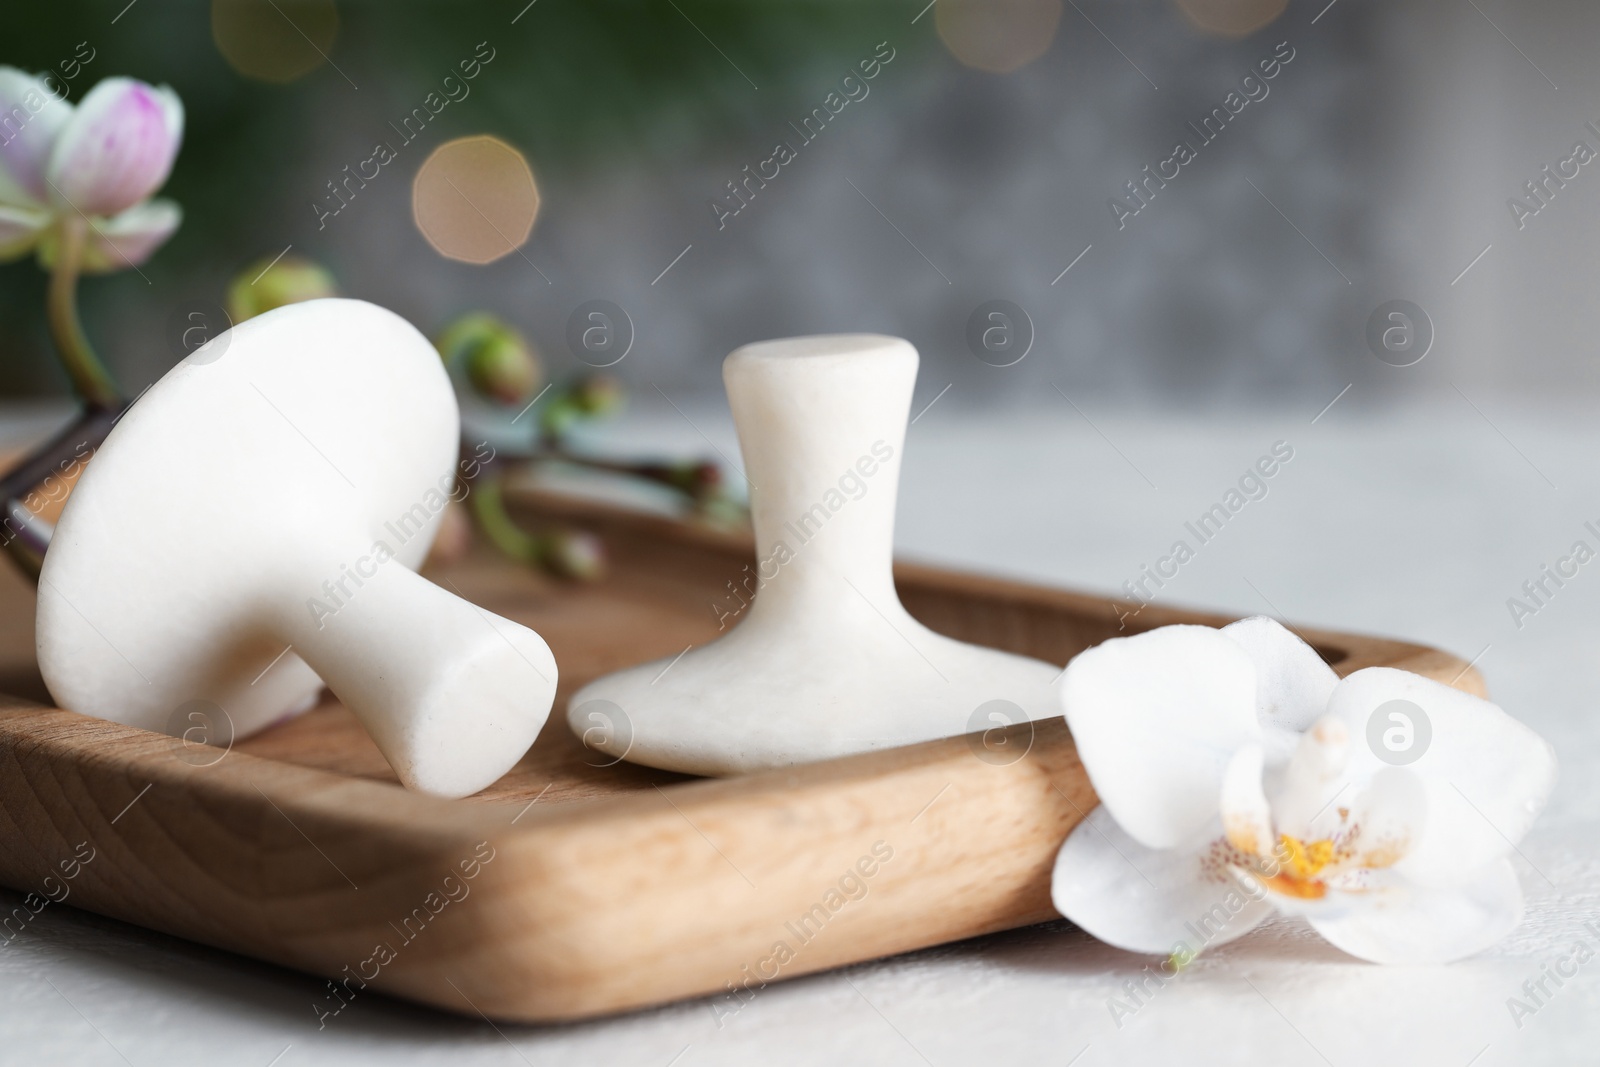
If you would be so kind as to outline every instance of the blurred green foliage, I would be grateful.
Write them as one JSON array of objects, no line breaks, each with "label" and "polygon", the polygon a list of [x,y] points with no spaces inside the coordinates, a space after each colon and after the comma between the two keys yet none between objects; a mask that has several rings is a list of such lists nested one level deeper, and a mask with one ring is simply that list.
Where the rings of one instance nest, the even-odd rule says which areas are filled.
[{"label": "blurred green foliage", "polygon": [[[122,11],[122,0],[8,4],[0,62],[32,71],[53,70],[85,40],[97,54],[69,86],[72,101],[103,77],[119,74],[175,87],[188,110],[185,144],[164,194],[182,204],[186,218],[176,237],[144,267],[86,283],[82,295],[86,325],[114,366],[126,345],[161,348],[161,337],[104,337],[120,310],[194,289],[209,291],[219,271],[225,277],[313,217],[302,172],[331,175],[370,152],[369,141],[412,108],[484,40],[497,51],[495,61],[476,81],[450,131],[497,133],[525,151],[542,177],[578,178],[621,167],[644,169],[699,154],[729,141],[766,140],[794,113],[816,106],[819,82],[835,79],[878,40],[891,37],[902,53],[928,47],[931,33],[914,33],[908,23],[923,3],[816,0],[800,3],[568,0],[539,0],[512,22],[527,2],[339,2],[341,25],[327,64],[288,86],[247,81],[230,67],[212,42],[209,3],[192,0],[140,0]],[[64,378],[49,359],[42,314],[44,279],[30,260],[0,268],[0,395],[64,391]],[[295,0],[277,1],[292,16]]]}]

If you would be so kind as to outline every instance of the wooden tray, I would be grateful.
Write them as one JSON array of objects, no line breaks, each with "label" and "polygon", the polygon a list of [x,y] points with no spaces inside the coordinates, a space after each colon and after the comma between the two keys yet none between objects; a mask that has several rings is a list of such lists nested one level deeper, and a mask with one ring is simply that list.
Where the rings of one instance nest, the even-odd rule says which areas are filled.
[{"label": "wooden tray", "polygon": [[[207,767],[175,739],[14,699],[0,704],[0,883],[144,926],[331,978],[320,1010],[330,1013],[369,988],[463,1013],[523,1021],[569,1020],[710,993],[717,1013],[738,1011],[747,986],[1055,918],[1048,891],[1053,856],[1069,831],[1096,802],[1061,719],[1012,727],[1002,736],[955,738],[735,779],[705,781],[608,761],[575,741],[561,713],[568,694],[598,674],[709,641],[718,633],[712,606],[753,555],[750,540],[584,502],[544,497],[536,503],[600,531],[613,557],[611,577],[589,588],[558,587],[482,554],[435,575],[490,609],[533,626],[548,639],[562,669],[557,711],[528,757],[488,791],[456,802],[407,793],[346,710],[334,702],[242,743]],[[903,564],[895,574],[907,609],[938,632],[1059,663],[1118,631],[1112,600]],[[1303,632],[1341,673],[1372,665],[1399,666],[1481,693],[1479,676],[1453,655],[1401,642],[1313,630]],[[48,703],[31,658],[31,592],[7,571],[0,584],[0,688]],[[1152,607],[1138,615],[1140,630],[1177,621],[1222,624],[1224,617]]]}]

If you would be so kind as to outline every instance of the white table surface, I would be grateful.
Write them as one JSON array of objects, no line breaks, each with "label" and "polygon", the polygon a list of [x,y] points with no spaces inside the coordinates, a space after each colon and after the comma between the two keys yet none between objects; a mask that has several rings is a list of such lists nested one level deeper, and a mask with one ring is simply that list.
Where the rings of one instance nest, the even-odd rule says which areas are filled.
[{"label": "white table surface", "polygon": [[[1191,1064],[1479,1065],[1597,1062],[1600,1053],[1600,728],[1593,713],[1600,691],[1600,562],[1591,563],[1518,630],[1505,604],[1525,582],[1600,522],[1600,431],[1592,414],[1547,403],[1520,407],[1480,396],[1482,415],[1452,395],[1434,404],[1363,412],[1354,394],[1312,425],[1323,402],[1214,416],[1131,414],[1083,403],[1086,418],[1063,403],[995,416],[965,410],[950,396],[921,416],[909,436],[897,542],[905,555],[1049,583],[1112,590],[1152,561],[1274,441],[1289,441],[1295,457],[1162,594],[1172,601],[1412,638],[1479,660],[1495,698],[1557,745],[1563,774],[1550,808],[1515,860],[1529,901],[1527,921],[1503,944],[1471,960],[1444,967],[1375,967],[1350,958],[1282,919],[1198,961],[1117,1027],[1107,1003],[1149,961],[1102,946],[1062,921],[770,986],[721,1028],[704,1000],[602,1021],[560,1027],[498,1026],[367,994],[318,1031],[319,980],[61,906],[50,906],[0,953],[0,1062],[22,1064],[546,1064],[924,1063]],[[615,444],[705,451],[703,431],[736,456],[726,410],[709,403],[686,407],[699,429],[669,409],[641,408],[608,433]],[[1597,954],[1518,1027],[1506,1001],[1581,940]],[[26,432],[16,419],[0,422],[0,437]],[[7,911],[21,895],[0,890]]]}]

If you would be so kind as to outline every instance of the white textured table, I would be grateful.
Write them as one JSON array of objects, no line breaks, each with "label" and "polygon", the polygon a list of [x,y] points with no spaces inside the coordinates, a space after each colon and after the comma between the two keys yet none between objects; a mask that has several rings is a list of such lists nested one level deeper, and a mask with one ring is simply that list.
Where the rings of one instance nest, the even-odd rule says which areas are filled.
[{"label": "white textured table", "polygon": [[[1446,967],[1378,968],[1346,957],[1294,923],[1278,921],[1201,959],[1116,1024],[1109,1006],[1148,961],[1099,945],[1061,922],[771,986],[721,1026],[704,1000],[586,1025],[498,1028],[369,995],[318,1031],[319,980],[52,905],[0,952],[0,1059],[7,1063],[304,1065],[313,1063],[590,1064],[878,1063],[1185,1064],[1486,1065],[1595,1062],[1600,1034],[1600,768],[1600,562],[1584,568],[1518,629],[1505,602],[1580,539],[1600,547],[1583,523],[1600,520],[1600,429],[1585,411],[1483,404],[1488,420],[1452,394],[1435,405],[1361,413],[1353,395],[1312,425],[1319,406],[1211,416],[1128,416],[1083,403],[1089,421],[1064,403],[999,416],[964,412],[953,395],[928,410],[910,431],[898,542],[905,555],[1051,583],[1115,590],[1154,560],[1275,441],[1289,442],[1295,457],[1162,591],[1162,599],[1418,639],[1478,660],[1496,699],[1555,743],[1563,765],[1555,800],[1516,861],[1529,899],[1528,920],[1507,942],[1478,958]],[[607,434],[614,445],[705,451],[703,432],[736,456],[725,409],[685,404],[695,426],[667,407],[638,410]],[[1542,979],[1548,995],[1517,1026],[1506,1002]],[[7,910],[21,897],[0,891]]]}]

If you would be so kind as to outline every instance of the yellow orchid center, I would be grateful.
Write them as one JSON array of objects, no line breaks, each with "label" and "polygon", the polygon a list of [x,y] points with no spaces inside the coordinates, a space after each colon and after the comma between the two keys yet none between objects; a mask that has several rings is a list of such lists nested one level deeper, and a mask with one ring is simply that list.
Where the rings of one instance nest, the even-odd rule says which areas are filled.
[{"label": "yellow orchid center", "polygon": [[1307,842],[1288,834],[1280,834],[1278,857],[1279,863],[1278,872],[1265,880],[1269,887],[1285,895],[1310,899],[1326,895],[1326,885],[1316,877],[1336,856],[1336,847],[1332,840],[1326,838]]},{"label": "yellow orchid center", "polygon": [[1291,877],[1302,880],[1314,878],[1334,857],[1334,842],[1326,838],[1305,843],[1292,835],[1282,834],[1280,840],[1285,865]]}]

